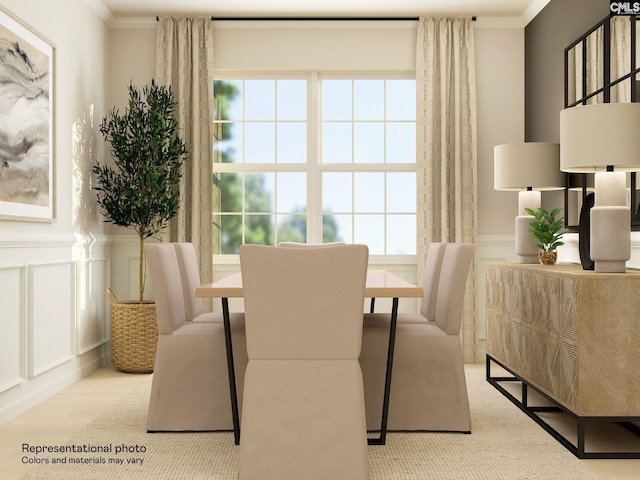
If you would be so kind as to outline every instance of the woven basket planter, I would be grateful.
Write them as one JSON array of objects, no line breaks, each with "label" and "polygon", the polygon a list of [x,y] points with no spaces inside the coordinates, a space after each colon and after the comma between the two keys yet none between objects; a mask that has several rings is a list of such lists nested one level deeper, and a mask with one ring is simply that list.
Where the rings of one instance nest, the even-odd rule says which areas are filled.
[{"label": "woven basket planter", "polygon": [[119,301],[113,291],[108,287],[107,295],[111,304],[111,329],[112,363],[119,370],[130,373],[153,373],[158,333],[156,318],[155,304],[152,300],[141,303],[137,301]]}]

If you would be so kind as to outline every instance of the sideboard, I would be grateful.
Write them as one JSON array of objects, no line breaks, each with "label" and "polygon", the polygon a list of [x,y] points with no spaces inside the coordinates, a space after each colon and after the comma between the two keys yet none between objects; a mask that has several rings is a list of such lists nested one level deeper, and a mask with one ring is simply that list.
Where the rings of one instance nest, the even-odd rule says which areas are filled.
[{"label": "sideboard", "polygon": [[[640,458],[640,448],[631,452],[585,452],[585,436],[590,422],[616,422],[640,436],[640,270],[617,274],[606,274],[582,270],[580,266],[571,264],[545,265],[500,263],[487,266],[487,380],[536,421],[579,458]],[[550,409],[528,405],[527,388],[533,389],[576,420],[577,442],[571,442],[540,417],[536,412]],[[511,379],[522,383],[522,393],[519,399],[501,385]],[[491,374],[491,364],[498,364],[512,376],[496,377]]]}]

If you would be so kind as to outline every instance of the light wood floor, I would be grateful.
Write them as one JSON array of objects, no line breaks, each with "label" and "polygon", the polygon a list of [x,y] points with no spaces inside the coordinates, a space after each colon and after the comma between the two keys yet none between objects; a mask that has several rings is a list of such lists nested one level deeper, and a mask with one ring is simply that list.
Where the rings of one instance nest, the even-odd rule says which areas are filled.
[{"label": "light wood floor", "polygon": [[[21,447],[23,443],[40,444],[60,444],[68,441],[94,419],[107,410],[135,387],[142,377],[142,375],[124,374],[108,366],[88,376],[21,415],[0,426],[0,480],[17,480],[34,465],[22,465],[17,459],[22,458]],[[605,480],[637,480],[640,476],[640,460],[582,460],[590,468]],[[484,363],[466,366],[471,373],[484,376]]]}]

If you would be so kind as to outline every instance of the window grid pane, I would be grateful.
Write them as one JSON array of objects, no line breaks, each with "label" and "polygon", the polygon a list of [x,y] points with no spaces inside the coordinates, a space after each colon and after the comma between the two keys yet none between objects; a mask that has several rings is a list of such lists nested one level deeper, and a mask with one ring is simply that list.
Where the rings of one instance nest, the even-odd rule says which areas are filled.
[{"label": "window grid pane", "polygon": [[408,163],[415,164],[416,149],[415,144],[415,80],[321,80],[322,114],[322,163]]}]

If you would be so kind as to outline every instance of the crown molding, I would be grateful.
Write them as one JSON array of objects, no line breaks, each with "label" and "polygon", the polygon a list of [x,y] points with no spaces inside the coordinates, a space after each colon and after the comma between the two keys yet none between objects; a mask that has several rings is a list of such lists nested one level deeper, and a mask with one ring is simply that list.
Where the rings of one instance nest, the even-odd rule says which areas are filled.
[{"label": "crown molding", "polygon": [[[551,0],[532,0],[522,16],[518,17],[478,17],[477,21],[474,25],[475,28],[525,28]],[[107,24],[113,28],[156,28],[157,22],[155,17],[115,17],[102,0],[84,0]],[[233,25],[237,28],[239,25]]]},{"label": "crown molding", "polygon": [[113,28],[157,28],[158,23],[156,17],[116,17],[108,24]]},{"label": "crown molding", "polygon": [[101,0],[85,0],[85,3],[93,10],[97,13],[99,17],[103,19],[107,24],[111,25],[115,18],[112,13]]},{"label": "crown molding", "polygon": [[531,2],[521,17],[523,21],[523,27],[527,25],[544,9],[551,0],[532,0]]},{"label": "crown molding", "polygon": [[473,27],[478,29],[485,28],[489,28],[493,29],[498,28],[524,28],[525,24],[523,21],[522,17],[477,17],[477,21],[473,22]]}]

